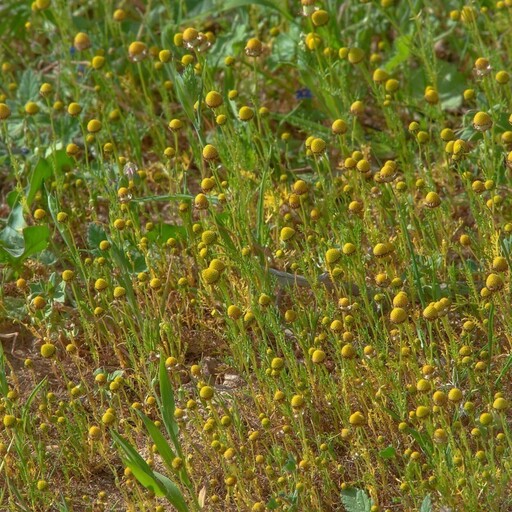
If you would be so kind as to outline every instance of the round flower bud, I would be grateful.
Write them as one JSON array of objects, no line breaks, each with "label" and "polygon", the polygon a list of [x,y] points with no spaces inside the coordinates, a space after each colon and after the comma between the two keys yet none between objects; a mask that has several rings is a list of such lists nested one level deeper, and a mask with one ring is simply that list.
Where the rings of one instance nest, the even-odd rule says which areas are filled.
[{"label": "round flower bud", "polygon": [[400,324],[406,321],[407,319],[407,315],[406,311],[402,308],[398,307],[394,307],[396,308],[393,308],[390,314],[390,320],[391,322],[396,324]]},{"label": "round flower bud", "polygon": [[320,138],[314,138],[311,143],[311,150],[313,154],[318,154],[322,153],[325,149],[326,148],[326,144],[324,140]]},{"label": "round flower bud", "polygon": [[366,420],[362,412],[358,411],[357,411],[350,415],[349,419],[349,423],[353,426],[359,427],[364,425],[366,422]]},{"label": "round flower bud", "polygon": [[211,268],[204,269],[202,272],[202,277],[206,284],[207,284],[211,285],[216,283],[220,278],[220,273],[216,270],[215,269],[210,267]]},{"label": "round flower bud", "polygon": [[486,286],[491,292],[495,292],[500,290],[504,285],[503,279],[497,274],[492,273],[487,277],[486,282]]},{"label": "round flower bud", "polygon": [[314,351],[312,355],[312,362],[316,364],[320,364],[324,362],[326,358],[326,355],[324,351],[319,349],[318,349]]},{"label": "round flower bud", "polygon": [[424,203],[427,207],[431,208],[435,208],[439,206],[441,202],[439,195],[435,192],[431,191],[432,192],[427,193]]},{"label": "round flower bud", "polygon": [[347,132],[348,128],[346,122],[341,119],[336,119],[332,124],[331,129],[334,134],[339,135],[344,134]]},{"label": "round flower bud", "polygon": [[91,47],[91,42],[89,38],[86,33],[80,32],[78,33],[77,33],[74,39],[73,45],[78,51],[82,51],[87,49]]},{"label": "round flower bud", "polygon": [[100,278],[95,281],[94,287],[97,291],[101,291],[105,290],[108,286],[107,280]]},{"label": "round flower bud", "polygon": [[238,306],[234,305],[230,305],[227,310],[227,313],[228,317],[234,320],[238,320],[242,315],[242,311],[241,310]]},{"label": "round flower bud", "polygon": [[40,350],[42,358],[50,358],[54,356],[56,352],[56,346],[51,343],[46,343],[41,346],[41,350]]},{"label": "round flower bud", "polygon": [[427,320],[435,320],[439,315],[439,313],[437,309],[434,305],[428,305],[423,311],[423,317]]},{"label": "round flower bud", "polygon": [[238,116],[241,121],[247,121],[251,120],[254,116],[254,110],[251,108],[247,106],[242,106],[239,110]]},{"label": "round flower bud", "polygon": [[318,9],[312,14],[311,18],[314,25],[318,27],[322,26],[327,24],[329,20],[329,15],[327,11],[321,9]]},{"label": "round flower bud", "polygon": [[203,148],[202,152],[203,158],[206,160],[213,160],[217,159],[219,155],[217,150],[213,145],[209,144],[208,144]]},{"label": "round flower bud", "polygon": [[102,123],[99,120],[93,119],[88,122],[87,127],[87,131],[90,133],[96,133],[100,131],[102,127]]},{"label": "round flower bud", "polygon": [[296,230],[291,227],[283,227],[280,233],[280,237],[281,241],[285,242],[290,240],[295,236]]},{"label": "round flower bud", "polygon": [[222,105],[223,101],[221,94],[220,94],[216,91],[209,91],[205,98],[205,102],[208,107],[213,109],[218,107]]},{"label": "round flower bud", "polygon": [[462,392],[459,388],[453,388],[449,391],[448,396],[448,400],[452,401],[453,402],[459,402],[461,401],[463,397]]},{"label": "round flower bud", "polygon": [[261,55],[263,48],[263,46],[260,40],[256,38],[252,38],[247,41],[245,49],[246,56],[247,55],[251,57],[257,57]]},{"label": "round flower bud", "polygon": [[304,407],[305,403],[304,397],[301,395],[294,395],[292,398],[290,403],[291,403],[292,408],[296,409],[300,409]]},{"label": "round flower bud", "polygon": [[364,52],[365,51],[360,48],[355,47],[350,49],[348,53],[348,59],[351,64],[357,64],[361,62],[364,58],[365,54]]},{"label": "round flower bud", "polygon": [[138,62],[144,59],[147,54],[147,49],[146,45],[142,42],[138,41],[135,41],[129,44],[128,51],[129,58],[135,62]]},{"label": "round flower bud", "polygon": [[11,114],[11,111],[9,107],[4,103],[0,103],[0,119],[1,121],[5,120],[9,118]]},{"label": "round flower bud", "polygon": [[212,387],[208,386],[202,386],[199,393],[200,397],[204,400],[210,400],[212,399],[214,394],[214,390]]},{"label": "round flower bud", "polygon": [[492,120],[489,114],[485,112],[478,112],[473,119],[473,127],[477,130],[482,132],[487,130],[491,128],[492,124]]},{"label": "round flower bud", "polygon": [[97,426],[93,426],[89,428],[88,434],[90,439],[95,440],[99,440],[101,437],[101,429]]}]

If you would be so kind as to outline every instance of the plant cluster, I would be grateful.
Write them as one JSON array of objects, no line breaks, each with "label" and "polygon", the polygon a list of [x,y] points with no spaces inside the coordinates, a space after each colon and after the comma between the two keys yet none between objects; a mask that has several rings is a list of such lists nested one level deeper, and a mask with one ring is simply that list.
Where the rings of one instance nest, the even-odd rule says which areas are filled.
[{"label": "plant cluster", "polygon": [[391,0],[303,0],[115,2],[36,0],[31,4],[9,1],[0,18],[0,283],[0,509],[12,511],[336,511],[359,512],[512,510],[512,289],[510,275],[512,240],[512,91],[510,87],[512,2]]}]

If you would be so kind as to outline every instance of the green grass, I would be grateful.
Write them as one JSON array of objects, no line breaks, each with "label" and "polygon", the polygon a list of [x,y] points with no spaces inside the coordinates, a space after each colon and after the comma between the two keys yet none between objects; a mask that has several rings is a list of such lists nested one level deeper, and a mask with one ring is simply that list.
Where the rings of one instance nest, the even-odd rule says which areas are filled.
[{"label": "green grass", "polygon": [[344,510],[351,512],[511,509],[511,426],[512,316],[510,312],[512,125],[510,2],[332,1],[307,5],[289,1],[171,1],[130,4],[39,0],[32,5],[13,1],[1,8],[0,85],[0,510],[49,511],[185,511]]}]

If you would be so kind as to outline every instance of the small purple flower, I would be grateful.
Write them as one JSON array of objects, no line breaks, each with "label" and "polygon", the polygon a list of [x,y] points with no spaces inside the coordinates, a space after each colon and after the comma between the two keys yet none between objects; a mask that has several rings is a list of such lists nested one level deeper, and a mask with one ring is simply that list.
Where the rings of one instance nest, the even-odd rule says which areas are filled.
[{"label": "small purple flower", "polygon": [[137,166],[133,163],[131,162],[127,162],[124,167],[123,170],[124,175],[128,177],[128,179],[132,179],[134,175],[137,170]]},{"label": "small purple flower", "polygon": [[75,55],[76,51],[77,51],[75,46],[72,45],[70,48],[70,55],[73,56]]},{"label": "small purple flower", "polygon": [[306,99],[311,99],[313,96],[311,91],[307,87],[303,87],[305,88],[298,89],[295,94],[297,100]]}]

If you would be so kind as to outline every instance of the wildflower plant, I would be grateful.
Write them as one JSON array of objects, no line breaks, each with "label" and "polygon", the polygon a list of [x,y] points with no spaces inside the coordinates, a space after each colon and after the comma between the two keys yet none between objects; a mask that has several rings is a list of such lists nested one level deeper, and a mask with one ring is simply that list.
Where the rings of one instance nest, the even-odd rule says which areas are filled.
[{"label": "wildflower plant", "polygon": [[345,510],[349,512],[510,509],[512,318],[510,312],[512,127],[510,2],[354,2],[301,1],[112,3],[36,0],[31,5],[13,1],[0,8],[0,32],[9,43],[0,48],[0,443],[0,510],[268,510]]}]

